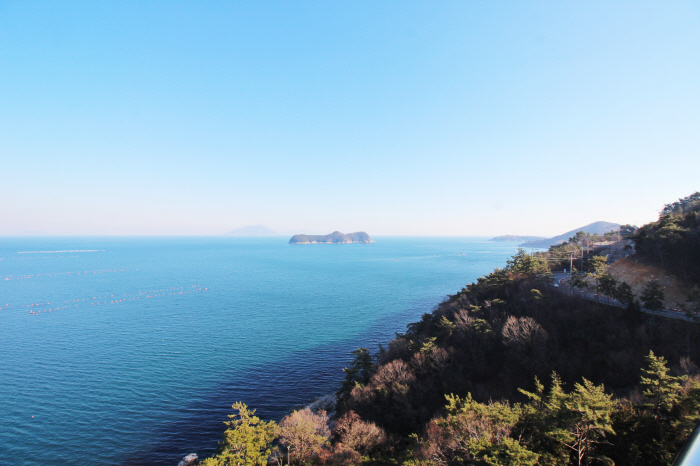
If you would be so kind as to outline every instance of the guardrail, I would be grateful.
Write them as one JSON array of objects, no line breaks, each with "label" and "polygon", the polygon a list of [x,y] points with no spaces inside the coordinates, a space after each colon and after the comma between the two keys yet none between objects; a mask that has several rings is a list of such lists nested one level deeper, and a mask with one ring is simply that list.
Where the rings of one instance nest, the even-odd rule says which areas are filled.
[{"label": "guardrail", "polygon": [[698,424],[684,445],[673,464],[673,466],[695,466],[700,465],[700,424]]},{"label": "guardrail", "polygon": [[[681,320],[689,320],[695,322],[696,320],[692,318],[689,319],[684,313],[676,310],[665,309],[658,311],[653,311],[642,307],[640,310],[645,313],[665,317]],[[626,308],[627,306],[611,298],[609,302],[606,296],[603,300],[596,295],[591,296],[589,293],[584,292],[580,293],[573,293],[581,298],[600,303],[621,308]],[[563,280],[569,277],[564,275],[564,277],[556,279],[556,282],[564,286],[567,290],[558,287],[561,292],[571,294],[571,285],[569,284],[564,285]],[[574,290],[578,290],[576,287]]]}]

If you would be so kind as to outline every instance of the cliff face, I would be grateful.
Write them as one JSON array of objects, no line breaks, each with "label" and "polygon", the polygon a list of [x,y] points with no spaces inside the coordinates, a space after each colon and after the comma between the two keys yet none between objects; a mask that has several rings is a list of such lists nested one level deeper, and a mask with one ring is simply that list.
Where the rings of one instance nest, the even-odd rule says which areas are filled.
[{"label": "cliff face", "polygon": [[338,231],[332,233],[327,235],[307,235],[303,234],[295,235],[290,239],[289,244],[330,244],[357,243],[368,244],[374,242],[368,234],[364,232],[359,232],[344,234]]}]

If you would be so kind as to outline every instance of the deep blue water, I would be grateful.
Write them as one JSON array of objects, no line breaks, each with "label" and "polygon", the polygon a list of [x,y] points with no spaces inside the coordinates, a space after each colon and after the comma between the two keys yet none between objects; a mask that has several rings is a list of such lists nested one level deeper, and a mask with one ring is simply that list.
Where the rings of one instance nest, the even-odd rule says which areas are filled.
[{"label": "deep blue water", "polygon": [[185,453],[212,454],[232,403],[239,400],[256,409],[263,418],[279,419],[293,407],[336,390],[352,350],[363,345],[375,350],[450,294],[504,263],[516,248],[512,243],[493,243],[481,238],[426,238],[380,237],[371,245],[287,245],[287,238],[63,238],[0,238],[0,464],[47,465],[175,465]]}]

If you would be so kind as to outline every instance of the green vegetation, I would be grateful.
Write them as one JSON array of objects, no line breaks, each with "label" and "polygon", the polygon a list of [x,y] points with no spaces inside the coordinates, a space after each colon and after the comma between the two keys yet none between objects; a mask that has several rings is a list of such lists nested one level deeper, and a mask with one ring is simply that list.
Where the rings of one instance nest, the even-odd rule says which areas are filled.
[{"label": "green vegetation", "polygon": [[219,454],[212,458],[208,458],[203,462],[203,466],[267,466],[268,458],[272,452],[271,443],[278,435],[278,425],[272,421],[268,422],[262,421],[255,415],[255,410],[250,411],[245,404],[238,402],[231,407],[239,413],[228,416],[233,420],[225,422],[228,427],[224,433],[223,439],[220,443]]},{"label": "green vegetation", "polygon": [[[700,327],[691,319],[683,321],[662,318],[651,320],[642,312],[629,284],[616,281],[608,272],[606,256],[592,255],[584,261],[584,273],[574,274],[571,281],[581,287],[591,286],[627,305],[626,309],[588,301],[551,286],[551,269],[561,251],[582,251],[587,240],[601,239],[582,233],[545,253],[528,254],[521,249],[505,264],[446,300],[373,355],[366,347],[356,350],[340,387],[333,424],[324,411],[296,410],[277,424],[260,422],[242,403],[233,406],[240,412],[224,435],[219,455],[204,463],[209,465],[285,463],[350,466],[355,464],[396,466],[511,465],[669,465],[700,418],[700,371],[693,362],[700,360]],[[665,208],[662,217],[682,220],[697,215],[697,198],[689,197]],[[657,282],[650,280],[640,297],[647,309],[661,309],[664,293]],[[624,225],[622,234],[637,241],[640,229],[650,242],[650,226],[637,229]],[[700,306],[700,292],[696,287],[688,298],[688,316]],[[659,236],[654,241],[664,242],[668,238]]]},{"label": "green vegetation", "polygon": [[645,225],[634,232],[630,238],[634,241],[636,252],[639,257],[664,268],[675,274],[690,284],[700,284],[700,191],[664,207],[658,221]]},{"label": "green vegetation", "polygon": [[618,232],[620,227],[620,224],[598,221],[554,237],[546,239],[526,242],[520,245],[521,246],[527,248],[546,248],[566,242],[569,238],[578,234],[586,234],[592,237],[599,237],[607,232],[613,231]]},{"label": "green vegetation", "polygon": [[[334,430],[329,431],[326,414],[302,410],[291,414],[280,423],[287,431],[276,429],[278,451],[270,439],[268,446],[272,461],[283,462],[290,445],[292,464],[318,464],[497,465],[633,464],[637,466],[669,464],[700,416],[700,379],[691,361],[700,359],[700,333],[696,325],[659,318],[654,327],[639,314],[571,297],[548,286],[550,273],[544,258],[519,252],[501,269],[477,280],[411,325],[385,349],[373,355],[366,349],[357,349],[340,390]],[[550,380],[546,386],[538,380]]]},{"label": "green vegetation", "polygon": [[658,311],[663,309],[664,292],[656,279],[647,283],[641,295],[641,299],[646,309],[653,311]]}]

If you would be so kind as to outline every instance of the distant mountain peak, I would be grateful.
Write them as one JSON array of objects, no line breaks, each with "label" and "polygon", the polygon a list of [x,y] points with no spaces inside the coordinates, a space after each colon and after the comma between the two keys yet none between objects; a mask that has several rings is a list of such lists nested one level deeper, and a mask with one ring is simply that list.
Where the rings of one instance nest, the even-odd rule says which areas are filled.
[{"label": "distant mountain peak", "polygon": [[277,233],[263,225],[253,225],[235,229],[231,231],[226,234],[228,236],[270,236],[277,235]]},{"label": "distant mountain peak", "polygon": [[580,227],[557,236],[551,238],[533,241],[529,241],[519,245],[526,248],[549,248],[550,246],[560,244],[572,237],[579,231],[583,231],[589,234],[596,234],[600,235],[620,228],[620,224],[602,221],[599,221]]}]

